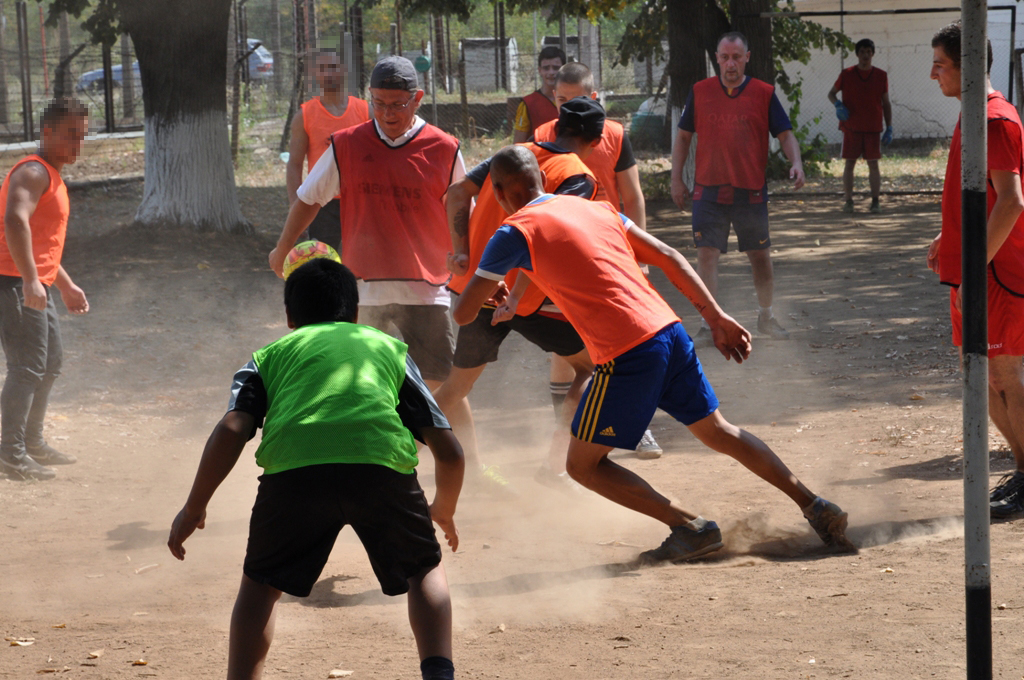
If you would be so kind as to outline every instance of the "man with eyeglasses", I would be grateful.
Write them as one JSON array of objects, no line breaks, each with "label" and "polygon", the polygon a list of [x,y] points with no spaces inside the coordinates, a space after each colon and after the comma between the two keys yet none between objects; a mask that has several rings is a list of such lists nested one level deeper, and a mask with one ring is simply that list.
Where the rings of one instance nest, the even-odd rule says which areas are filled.
[{"label": "man with eyeglasses", "polygon": [[[403,57],[389,56],[377,63],[369,80],[373,120],[338,131],[331,136],[331,152],[322,155],[299,188],[276,247],[269,255],[270,267],[281,277],[284,258],[321,207],[340,194],[342,260],[359,278],[360,322],[387,331],[396,326],[430,389],[436,389],[451,372],[454,338],[448,314],[451,299],[445,285],[450,277],[445,263],[452,248],[444,200],[449,185],[466,174],[458,140],[420,118],[416,112],[423,96],[413,64]],[[465,400],[453,408],[469,408]]]}]

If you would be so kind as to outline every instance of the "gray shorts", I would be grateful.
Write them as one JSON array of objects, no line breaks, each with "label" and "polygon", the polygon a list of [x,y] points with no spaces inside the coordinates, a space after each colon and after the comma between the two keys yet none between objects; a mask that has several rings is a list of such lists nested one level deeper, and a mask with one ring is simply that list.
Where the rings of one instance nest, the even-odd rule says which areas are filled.
[{"label": "gray shorts", "polygon": [[359,322],[400,337],[409,347],[409,355],[417,365],[424,379],[442,382],[447,378],[451,370],[454,352],[454,336],[447,307],[440,305],[411,305],[389,304],[377,306],[360,306],[359,311]]}]

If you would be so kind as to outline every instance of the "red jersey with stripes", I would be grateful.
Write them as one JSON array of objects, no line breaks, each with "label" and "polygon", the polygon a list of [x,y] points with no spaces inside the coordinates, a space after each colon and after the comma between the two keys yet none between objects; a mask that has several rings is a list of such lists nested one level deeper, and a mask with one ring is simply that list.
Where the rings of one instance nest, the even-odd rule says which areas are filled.
[{"label": "red jersey with stripes", "polygon": [[43,192],[29,221],[31,236],[31,249],[40,282],[49,287],[56,279],[64,247],[70,207],[67,189],[59,173],[38,155],[33,154],[22,159],[12,168],[0,187],[0,206],[5,207],[0,212],[0,275],[15,277],[21,276],[9,250],[4,222],[11,174],[27,162],[37,162],[47,170],[49,177],[49,187]]},{"label": "red jersey with stripes", "polygon": [[[581,336],[594,362],[605,363],[649,339],[679,318],[644,275],[625,234],[633,224],[605,202],[588,201],[579,197],[543,195],[506,219],[495,239],[517,231],[529,252],[523,267],[531,272],[530,277],[555,303]],[[494,251],[501,250],[492,239],[476,273],[487,278],[499,278],[505,274]]]},{"label": "red jersey with stripes", "polygon": [[425,281],[433,285],[443,285],[449,278],[445,259],[452,248],[443,198],[451,181],[451,174],[460,143],[452,136],[429,124],[424,125],[414,137],[399,147],[390,147],[381,140],[372,121],[336,132],[332,137],[335,156],[341,179],[342,259],[357,277],[367,281],[384,280]]},{"label": "red jersey with stripes", "polygon": [[[999,170],[1016,173],[1024,191],[1024,128],[1015,108],[998,91],[988,95],[987,112],[988,120],[987,131],[988,145],[987,214],[991,213],[997,197],[991,181],[991,170]],[[958,120],[950,147],[942,198],[942,228],[938,260],[940,281],[958,287],[961,283],[962,222],[961,211],[962,198],[961,187],[961,126]],[[1002,287],[1019,295],[1024,295],[1024,214],[1022,214],[989,266],[990,272]]]}]

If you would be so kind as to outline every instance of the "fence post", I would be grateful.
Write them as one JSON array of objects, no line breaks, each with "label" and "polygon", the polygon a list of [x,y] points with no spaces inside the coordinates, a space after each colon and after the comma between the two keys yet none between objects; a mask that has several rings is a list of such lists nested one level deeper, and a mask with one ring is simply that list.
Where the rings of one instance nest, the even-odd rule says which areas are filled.
[{"label": "fence post", "polygon": [[23,137],[25,141],[34,141],[34,127],[31,94],[31,72],[29,64],[27,25],[27,9],[25,0],[19,0],[16,4],[16,10],[18,33],[19,61],[21,80],[23,126]]},{"label": "fence post", "polygon": [[[6,74],[6,57],[4,31],[0,31],[0,123],[5,124],[9,123],[9,118],[7,96],[8,92]],[[0,0],[0,17],[3,17],[4,2]]]},{"label": "fence post", "polygon": [[463,138],[467,139],[470,137],[468,101],[466,79],[466,64],[463,53],[463,57],[458,64],[458,73],[462,118]]},{"label": "fence post", "polygon": [[132,62],[131,45],[129,37],[127,33],[121,35],[121,45],[122,85],[122,97],[123,117],[126,119],[134,119],[135,115],[135,81],[134,70]]},{"label": "fence post", "polygon": [[102,64],[104,73],[103,77],[104,87],[104,102],[105,132],[112,134],[115,130],[113,92],[112,59],[112,53],[110,45],[104,44],[102,50]]}]

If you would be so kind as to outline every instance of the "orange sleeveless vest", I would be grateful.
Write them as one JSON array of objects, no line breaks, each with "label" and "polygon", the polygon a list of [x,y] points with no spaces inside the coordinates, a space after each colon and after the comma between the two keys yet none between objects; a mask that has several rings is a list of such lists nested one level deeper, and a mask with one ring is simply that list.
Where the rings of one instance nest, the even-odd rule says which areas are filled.
[{"label": "orange sleeveless vest", "polygon": [[652,337],[665,327],[679,320],[667,302],[656,292],[642,272],[626,237],[626,228],[617,212],[605,202],[588,201],[574,196],[562,195],[523,208],[504,221],[519,230],[527,240],[533,271],[528,274],[547,294],[577,330],[595,363],[605,363]]},{"label": "orange sleeveless vest", "polygon": [[[622,125],[615,121],[606,119],[601,141],[588,158],[583,161],[594,173],[598,181],[598,192],[596,200],[608,201],[618,211],[621,207],[620,197],[617,186],[615,168],[621,153],[624,130]],[[556,137],[555,130],[556,121],[552,120],[536,128],[534,132],[534,142],[554,142]]]},{"label": "orange sleeveless vest", "polygon": [[558,118],[559,113],[557,108],[554,103],[543,94],[539,89],[521,99],[526,106],[530,120],[530,124],[534,131],[539,126],[547,122]]},{"label": "orange sleeveless vest", "polygon": [[[447,287],[454,292],[461,293],[477,269],[487,243],[508,216],[495,197],[489,174],[476,198],[476,204],[470,217],[469,228],[469,266],[467,275],[453,276]],[[532,143],[523,144],[536,156],[541,170],[545,173],[545,192],[552,192],[564,181],[573,176],[584,174],[594,178],[593,174],[575,153],[557,153]],[[517,308],[517,316],[527,316],[537,311],[542,305],[546,296],[536,285],[531,285],[523,295]],[[518,276],[518,269],[504,277],[510,290]]]},{"label": "orange sleeveless vest", "polygon": [[443,198],[449,186],[459,143],[454,137],[427,123],[412,139],[398,147],[389,147],[379,136],[372,120],[334,133],[332,139],[341,182],[342,259],[357,277],[367,281],[382,280],[422,280],[439,287],[450,279],[445,260],[452,247]]},{"label": "orange sleeveless vest", "polygon": [[715,76],[699,82],[693,86],[695,130],[699,140],[696,162],[696,183],[705,186],[719,186],[723,185],[755,191],[764,187],[769,145],[769,114],[774,88],[765,82],[751,78],[738,96],[732,98],[725,93],[719,78]]},{"label": "orange sleeveless vest", "polygon": [[336,131],[370,120],[368,104],[363,100],[349,96],[345,111],[340,117],[332,115],[317,97],[303,103],[301,107],[303,115],[303,126],[309,141],[307,149],[307,168],[311,169],[323,153],[329,148],[331,136]]},{"label": "orange sleeveless vest", "polygon": [[0,187],[0,275],[21,277],[8,248],[4,221],[11,174],[24,163],[35,161],[45,167],[49,175],[49,186],[40,198],[30,219],[31,241],[32,252],[40,282],[47,286],[52,285],[56,278],[64,247],[70,207],[67,189],[58,172],[35,153],[20,160],[10,171]]}]

